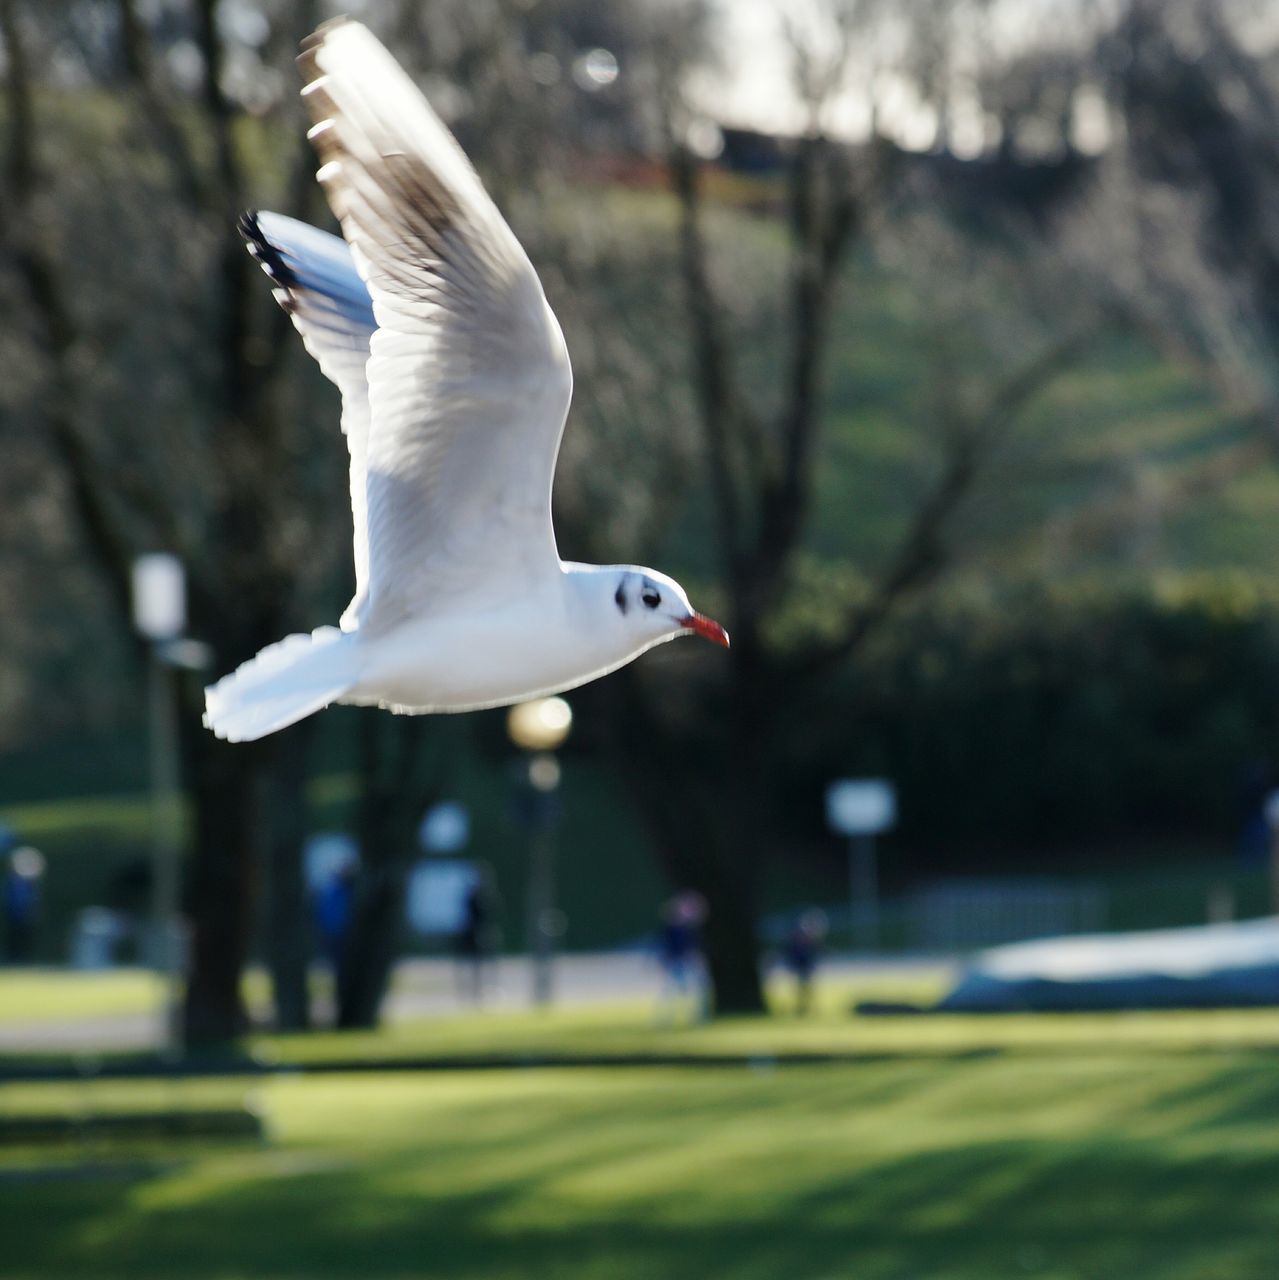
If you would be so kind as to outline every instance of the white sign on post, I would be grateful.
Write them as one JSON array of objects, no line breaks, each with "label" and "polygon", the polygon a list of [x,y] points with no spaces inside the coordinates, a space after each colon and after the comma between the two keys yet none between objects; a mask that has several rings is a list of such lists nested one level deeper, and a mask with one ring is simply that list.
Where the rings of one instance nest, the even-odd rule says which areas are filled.
[{"label": "white sign on post", "polygon": [[459,932],[466,923],[468,897],[479,880],[479,873],[474,864],[461,860],[429,859],[418,862],[409,875],[406,896],[406,914],[411,927],[419,934],[427,936],[453,935]]},{"label": "white sign on post", "polygon": [[141,636],[153,642],[173,640],[181,634],[186,624],[186,595],[183,563],[176,556],[165,553],[148,553],[135,558],[132,568],[132,602],[134,625]]},{"label": "white sign on post", "polygon": [[862,836],[879,834],[892,828],[895,824],[897,815],[896,794],[892,784],[882,779],[842,779],[829,784],[826,793],[826,813],[828,825],[835,833],[846,836]]}]

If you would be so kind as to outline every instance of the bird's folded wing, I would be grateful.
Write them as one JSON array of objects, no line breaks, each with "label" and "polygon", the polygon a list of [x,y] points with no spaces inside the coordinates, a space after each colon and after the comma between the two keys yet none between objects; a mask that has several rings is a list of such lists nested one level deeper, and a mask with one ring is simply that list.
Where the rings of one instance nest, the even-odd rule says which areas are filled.
[{"label": "bird's folded wing", "polygon": [[342,239],[284,215],[255,210],[242,216],[239,227],[248,247],[275,285],[275,297],[290,317],[322,371],[338,388],[342,397],[342,428],[349,446],[356,588],[354,597],[341,622],[345,630],[354,627],[368,588],[368,542],[366,508],[366,458],[370,412],[366,373],[371,337],[376,326],[368,289],[356,269],[349,247]]},{"label": "bird's folded wing", "polygon": [[530,262],[452,137],[393,58],[364,27],[342,19],[323,27],[309,40],[299,61],[305,80],[304,97],[315,123],[310,134],[322,162],[318,175],[372,297],[377,324],[367,369],[371,415],[368,450],[369,597],[366,618],[379,625],[408,615],[497,604],[560,569],[550,519],[550,493],[559,441],[571,393],[571,372],[562,335]]}]

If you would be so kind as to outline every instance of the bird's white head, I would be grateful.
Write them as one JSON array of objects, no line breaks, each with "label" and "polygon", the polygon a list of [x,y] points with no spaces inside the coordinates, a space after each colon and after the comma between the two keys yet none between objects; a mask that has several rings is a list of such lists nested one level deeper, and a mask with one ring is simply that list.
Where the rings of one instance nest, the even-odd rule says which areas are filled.
[{"label": "bird's white head", "polygon": [[698,635],[726,648],[730,643],[728,633],[719,623],[697,612],[691,605],[683,588],[671,578],[654,570],[637,566],[615,566],[599,570],[600,589],[608,587],[616,626],[634,639],[637,651],[682,635]]}]

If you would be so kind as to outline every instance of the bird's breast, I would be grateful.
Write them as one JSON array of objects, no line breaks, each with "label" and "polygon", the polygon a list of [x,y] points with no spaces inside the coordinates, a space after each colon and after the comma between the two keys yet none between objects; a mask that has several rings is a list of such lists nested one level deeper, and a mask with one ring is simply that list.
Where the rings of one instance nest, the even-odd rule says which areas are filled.
[{"label": "bird's breast", "polygon": [[360,682],[352,700],[371,701],[412,711],[459,711],[504,704],[576,686],[623,660],[596,652],[590,636],[562,609],[551,606],[541,610],[514,608],[480,613],[421,618],[405,622],[368,644]]}]

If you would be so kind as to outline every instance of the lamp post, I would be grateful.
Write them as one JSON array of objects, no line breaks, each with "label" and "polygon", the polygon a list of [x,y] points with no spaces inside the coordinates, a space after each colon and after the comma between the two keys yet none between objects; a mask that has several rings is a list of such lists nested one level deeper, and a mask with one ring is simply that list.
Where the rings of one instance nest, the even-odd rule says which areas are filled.
[{"label": "lamp post", "polygon": [[527,804],[526,815],[531,832],[526,913],[526,932],[531,968],[531,999],[536,1006],[547,1006],[551,1000],[554,938],[558,932],[554,902],[554,850],[553,833],[561,771],[554,752],[567,737],[572,725],[572,710],[562,698],[552,697],[515,705],[508,714],[507,727],[510,740],[529,755],[523,763],[521,783],[526,790],[522,798]]},{"label": "lamp post", "polygon": [[863,944],[873,951],[879,946],[879,897],[877,861],[874,836],[895,826],[897,814],[896,794],[892,784],[882,779],[839,779],[829,785],[826,794],[826,815],[830,829],[849,840],[849,924],[851,941],[861,932]]},{"label": "lamp post", "polygon": [[186,625],[185,575],[181,562],[173,555],[158,553],[139,556],[133,564],[132,581],[133,620],[137,632],[149,645],[148,692],[151,804],[151,888],[148,948],[150,962],[166,979],[165,1019],[166,1051],[176,1057],[182,1048],[179,1012],[182,961],[178,919],[179,891],[178,831],[179,789],[177,711],[165,655],[166,647],[177,642]]}]

